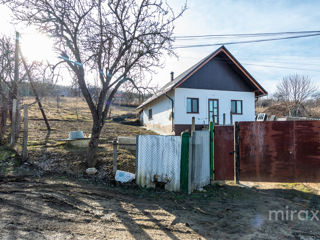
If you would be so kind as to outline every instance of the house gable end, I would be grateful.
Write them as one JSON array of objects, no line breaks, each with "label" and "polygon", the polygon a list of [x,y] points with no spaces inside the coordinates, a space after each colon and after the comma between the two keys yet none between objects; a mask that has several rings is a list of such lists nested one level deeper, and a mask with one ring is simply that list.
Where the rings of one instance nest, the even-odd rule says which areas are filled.
[{"label": "house gable end", "polygon": [[243,73],[238,71],[238,70],[231,61],[225,54],[221,52],[216,56],[206,63],[202,68],[197,71],[187,79],[178,87],[183,88],[206,89],[216,90],[233,91],[252,92],[255,90],[251,82],[248,82],[246,77]]}]

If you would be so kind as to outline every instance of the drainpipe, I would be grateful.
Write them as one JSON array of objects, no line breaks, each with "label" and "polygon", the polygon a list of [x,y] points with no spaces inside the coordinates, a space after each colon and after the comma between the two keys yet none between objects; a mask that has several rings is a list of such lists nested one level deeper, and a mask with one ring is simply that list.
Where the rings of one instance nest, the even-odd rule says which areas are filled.
[{"label": "drainpipe", "polygon": [[166,92],[165,95],[171,102],[172,108],[172,120],[171,118],[172,122],[172,131],[174,131],[174,100],[169,96],[168,95]]}]

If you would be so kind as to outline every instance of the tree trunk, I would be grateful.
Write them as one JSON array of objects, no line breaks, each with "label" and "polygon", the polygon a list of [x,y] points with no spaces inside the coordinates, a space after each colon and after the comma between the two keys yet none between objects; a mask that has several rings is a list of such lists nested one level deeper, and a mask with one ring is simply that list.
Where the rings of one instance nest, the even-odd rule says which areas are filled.
[{"label": "tree trunk", "polygon": [[8,112],[7,105],[6,106],[5,101],[3,101],[2,104],[2,106],[0,106],[0,119],[1,117],[0,122],[0,145],[3,140],[4,140],[4,136],[6,131],[7,123]]},{"label": "tree trunk", "polygon": [[102,128],[101,124],[99,122],[95,122],[94,120],[91,134],[91,138],[89,143],[87,159],[88,167],[95,167],[97,160],[95,157],[95,154],[98,147],[99,139]]}]

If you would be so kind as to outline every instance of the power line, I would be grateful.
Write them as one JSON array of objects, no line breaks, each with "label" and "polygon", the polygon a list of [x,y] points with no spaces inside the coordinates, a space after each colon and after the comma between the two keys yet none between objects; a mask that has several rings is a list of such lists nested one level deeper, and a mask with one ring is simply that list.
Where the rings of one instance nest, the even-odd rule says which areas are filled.
[{"label": "power line", "polygon": [[227,42],[223,43],[205,44],[186,45],[176,46],[172,48],[178,49],[181,48],[189,48],[204,47],[222,45],[232,45],[237,44],[254,43],[272,41],[283,40],[290,39],[303,38],[308,37],[319,36],[320,34],[320,33],[315,33],[317,34],[311,34],[299,36],[293,36],[277,38],[262,39],[254,40],[243,41]]},{"label": "power line", "polygon": [[320,30],[317,30],[313,31],[304,31],[284,32],[279,32],[259,33],[250,33],[230,34],[215,34],[199,35],[195,35],[177,36],[173,37],[178,40],[186,40],[194,38],[196,39],[199,38],[212,38],[231,37],[254,37],[265,36],[284,35],[290,35],[295,34],[293,35],[300,34],[311,34],[320,33]]},{"label": "power line", "polygon": [[[247,66],[247,65],[263,67],[268,68],[288,69],[289,69],[301,71],[305,71],[320,72],[320,64],[315,66],[319,66],[319,69],[301,68],[293,67],[295,66],[290,67],[275,65],[269,65],[259,64],[248,62],[239,62],[243,65]],[[232,61],[228,59],[214,59],[214,61],[221,62],[232,63]],[[309,64],[304,64],[307,65]],[[183,56],[182,58],[184,58]]]},{"label": "power line", "polygon": [[[301,61],[290,62],[288,61],[282,61],[278,59],[270,59],[268,60],[263,60],[263,62],[268,63],[277,63],[282,64],[297,65],[301,65],[301,64],[305,66],[315,66],[320,68],[320,61],[319,64],[309,63],[308,61],[308,63]],[[200,59],[199,57],[195,57],[179,56],[179,59],[194,59],[198,60]],[[250,60],[254,60],[254,59],[247,57],[241,57],[241,59]],[[260,57],[265,57],[266,55],[264,54],[259,54]],[[266,56],[274,56],[274,54],[270,54]],[[216,58],[216,61],[220,61],[221,60],[217,60]],[[259,61],[258,58],[257,61]],[[241,60],[240,62],[242,62]],[[294,67],[293,65],[292,67]]]},{"label": "power line", "polygon": [[273,65],[264,65],[249,63],[241,63],[244,65],[248,65],[257,66],[271,68],[289,69],[296,70],[307,71],[320,72],[320,70],[311,69],[297,68],[292,67],[288,67]]}]

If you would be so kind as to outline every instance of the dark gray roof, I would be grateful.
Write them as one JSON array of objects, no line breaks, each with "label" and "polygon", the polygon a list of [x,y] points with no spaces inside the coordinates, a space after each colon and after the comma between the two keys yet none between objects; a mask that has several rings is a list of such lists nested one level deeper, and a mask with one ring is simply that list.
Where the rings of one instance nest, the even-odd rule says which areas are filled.
[{"label": "dark gray roof", "polygon": [[191,67],[179,75],[172,81],[171,81],[166,84],[155,94],[149,98],[139,106],[138,105],[137,109],[141,108],[154,100],[164,95],[170,91],[181,81],[190,73],[205,61],[212,55],[215,54],[216,50],[215,52],[209,55]]},{"label": "dark gray roof", "polygon": [[[173,89],[181,82],[191,73],[196,69],[203,63],[213,56],[214,55],[215,55],[223,49],[227,51],[229,54],[229,52],[223,45],[216,50],[212,53],[185,71],[179,75],[172,81],[166,84],[155,94],[149,98],[139,106],[136,108],[139,109],[155,100],[160,97],[166,94]],[[230,54],[237,62],[250,76],[253,80],[253,78],[243,67],[230,53]],[[254,80],[265,93],[267,93],[258,83]]]}]

